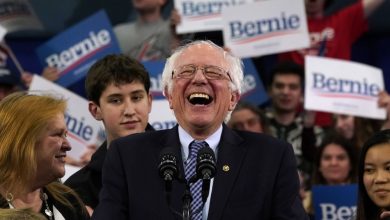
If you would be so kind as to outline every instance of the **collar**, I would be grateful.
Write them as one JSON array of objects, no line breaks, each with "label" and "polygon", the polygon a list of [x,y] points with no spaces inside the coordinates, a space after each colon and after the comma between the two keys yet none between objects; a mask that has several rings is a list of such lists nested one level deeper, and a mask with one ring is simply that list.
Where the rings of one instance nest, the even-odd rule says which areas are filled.
[{"label": "collar", "polygon": [[[183,160],[184,162],[187,158],[189,153],[189,147],[190,143],[194,140],[179,124],[178,129],[179,137],[181,145],[182,155]],[[222,124],[216,131],[203,141],[206,141],[211,149],[214,151],[216,158],[217,156],[217,147],[220,141],[222,133],[223,128]]]}]

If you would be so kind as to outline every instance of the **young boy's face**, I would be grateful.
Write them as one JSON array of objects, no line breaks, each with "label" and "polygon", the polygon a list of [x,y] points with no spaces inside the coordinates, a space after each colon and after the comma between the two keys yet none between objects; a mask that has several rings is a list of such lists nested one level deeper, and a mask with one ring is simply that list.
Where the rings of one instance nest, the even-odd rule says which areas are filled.
[{"label": "young boy's face", "polygon": [[108,85],[106,89],[103,92],[99,100],[100,105],[91,101],[89,103],[89,109],[91,113],[95,118],[95,119],[103,121],[105,128],[108,142],[110,142],[114,139],[136,133],[144,132],[148,122],[148,116],[151,110],[152,98],[146,91],[143,84],[135,80],[134,82],[117,86],[112,83]]}]

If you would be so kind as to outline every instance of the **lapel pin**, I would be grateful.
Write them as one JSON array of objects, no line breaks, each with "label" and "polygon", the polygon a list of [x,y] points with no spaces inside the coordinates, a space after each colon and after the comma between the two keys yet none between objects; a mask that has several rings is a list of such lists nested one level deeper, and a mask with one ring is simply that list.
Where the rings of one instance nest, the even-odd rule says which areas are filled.
[{"label": "lapel pin", "polygon": [[227,165],[223,165],[222,171],[223,169],[224,172],[228,172],[230,169],[231,168]]}]

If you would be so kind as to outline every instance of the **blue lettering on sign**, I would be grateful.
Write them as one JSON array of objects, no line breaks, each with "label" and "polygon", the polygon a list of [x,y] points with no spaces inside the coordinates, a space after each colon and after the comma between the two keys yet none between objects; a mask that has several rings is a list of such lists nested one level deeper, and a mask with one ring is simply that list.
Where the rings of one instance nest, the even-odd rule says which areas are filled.
[{"label": "blue lettering on sign", "polygon": [[282,31],[297,30],[300,26],[300,19],[298,15],[293,14],[287,17],[283,11],[280,17],[276,17],[263,19],[259,20],[245,22],[237,21],[233,21],[229,23],[231,36],[229,36],[233,39],[239,39],[252,37],[264,34],[278,31],[278,32]]},{"label": "blue lettering on sign", "polygon": [[367,96],[374,97],[378,96],[380,90],[380,86],[376,84],[372,83],[372,84],[368,83],[365,77],[362,81],[345,79],[330,77],[326,78],[325,74],[319,73],[313,73],[313,89],[314,89],[326,92],[345,94],[351,94]]},{"label": "blue lettering on sign", "polygon": [[222,1],[215,1],[205,2],[187,1],[183,1],[182,4],[182,10],[183,8],[182,15],[185,16],[202,16],[221,13],[222,7],[241,4],[244,2],[242,0],[236,1],[238,0],[226,0]]},{"label": "blue lettering on sign", "polygon": [[65,120],[67,127],[68,130],[73,133],[77,135],[86,141],[92,140],[91,139],[93,133],[93,131],[92,127],[86,124],[84,124],[84,120],[86,120],[82,117],[80,120],[67,114],[65,114]]}]

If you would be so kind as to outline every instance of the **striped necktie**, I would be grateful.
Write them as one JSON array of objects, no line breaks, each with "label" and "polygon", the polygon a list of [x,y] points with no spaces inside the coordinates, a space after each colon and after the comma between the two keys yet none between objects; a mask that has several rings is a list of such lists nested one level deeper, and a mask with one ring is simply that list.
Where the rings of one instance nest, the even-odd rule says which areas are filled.
[{"label": "striped necktie", "polygon": [[[194,220],[201,220],[202,218],[202,211],[203,205],[201,192],[202,190],[202,180],[198,180],[194,183],[190,183],[190,191],[192,196],[191,209],[191,219]],[[207,146],[207,142],[201,141],[194,141],[190,143],[189,150],[189,156],[187,160],[186,159],[185,170],[185,176],[187,180],[188,181],[192,176],[196,175],[196,166],[197,154],[199,150],[200,149],[206,146]]]}]

